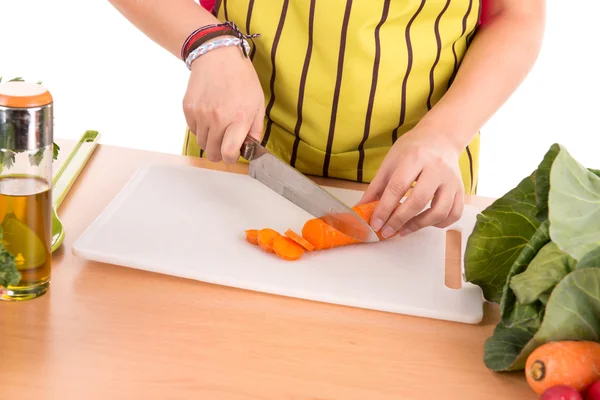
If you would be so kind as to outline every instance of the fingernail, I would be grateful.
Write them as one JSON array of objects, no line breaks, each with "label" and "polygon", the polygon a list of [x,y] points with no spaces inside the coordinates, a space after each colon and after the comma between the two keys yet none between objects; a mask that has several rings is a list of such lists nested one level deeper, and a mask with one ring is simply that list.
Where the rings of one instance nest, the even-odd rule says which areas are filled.
[{"label": "fingernail", "polygon": [[410,229],[406,228],[402,228],[399,232],[398,235],[401,236],[405,236],[411,233]]},{"label": "fingernail", "polygon": [[373,224],[372,222],[372,227],[375,232],[376,230],[376,232],[380,230],[383,224],[383,221],[380,219],[374,219]]},{"label": "fingernail", "polygon": [[394,229],[388,226],[389,227],[385,227],[382,232],[382,236],[385,238],[387,238],[393,235],[394,233]]}]

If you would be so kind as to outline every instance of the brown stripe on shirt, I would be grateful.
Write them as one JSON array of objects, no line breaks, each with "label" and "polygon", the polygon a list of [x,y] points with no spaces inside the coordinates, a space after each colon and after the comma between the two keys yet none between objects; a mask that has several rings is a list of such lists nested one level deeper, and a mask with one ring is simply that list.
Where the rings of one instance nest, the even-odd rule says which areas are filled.
[{"label": "brown stripe on shirt", "polygon": [[295,137],[290,162],[291,167],[295,167],[296,160],[300,141],[300,130],[302,123],[302,119],[303,103],[306,81],[312,53],[313,43],[314,24],[315,6],[316,0],[311,0],[309,11],[308,34],[308,41],[306,53],[300,80],[298,100],[297,111],[297,119],[294,131]]},{"label": "brown stripe on shirt", "polygon": [[341,33],[336,82],[333,99],[327,145],[324,159],[323,170],[323,176],[328,178],[328,172],[332,149],[334,136],[338,105],[342,79],[344,58],[350,14],[352,4],[352,0],[347,0],[345,10]]},{"label": "brown stripe on shirt", "polygon": [[454,57],[454,67],[452,75],[450,77],[448,84],[448,89],[452,85],[459,67],[455,47],[457,42],[462,39],[466,31],[466,27],[468,18],[472,12],[473,0],[469,0],[469,6],[465,14],[462,21],[462,31],[460,37],[453,43],[452,48],[453,53]]},{"label": "brown stripe on shirt", "polygon": [[359,157],[357,171],[357,182],[363,182],[363,168],[365,156],[364,146],[369,136],[372,115],[377,85],[381,52],[380,31],[381,27],[386,21],[389,11],[391,0],[385,0],[384,3],[381,19],[375,29],[374,35],[375,41],[375,55],[372,76],[371,88],[368,106],[367,110],[363,137],[358,147]]},{"label": "brown stripe on shirt", "polygon": [[289,2],[289,0],[284,0],[280,17],[274,39],[271,51],[271,56],[272,72],[270,80],[270,99],[265,111],[265,114],[268,120],[264,135],[262,141],[262,145],[266,146],[269,138],[273,122],[270,116],[270,114],[275,102],[275,93],[274,88],[276,76],[276,64],[275,66],[277,48],[280,40],[287,13]]},{"label": "brown stripe on shirt", "polygon": [[[254,0],[249,0],[249,2],[246,20],[246,33],[247,35],[251,35],[250,26],[253,8],[254,4]],[[253,60],[256,49],[256,45],[254,44],[251,50],[250,55],[250,59]]]},{"label": "brown stripe on shirt", "polygon": [[406,73],[403,80],[401,98],[401,108],[398,127],[393,130],[392,135],[392,142],[396,142],[398,135],[398,131],[400,127],[404,124],[406,116],[406,102],[407,82],[412,68],[413,60],[413,52],[411,39],[410,34],[410,30],[413,23],[422,10],[425,4],[426,0],[421,0],[421,3],[418,9],[408,23],[405,30],[405,40],[406,40],[408,56]]},{"label": "brown stripe on shirt", "polygon": [[447,0],[444,7],[436,19],[434,24],[434,28],[436,40],[437,48],[436,58],[432,67],[430,71],[429,80],[430,86],[430,90],[427,101],[427,109],[431,110],[432,106],[431,101],[434,91],[435,83],[435,78],[434,76],[436,67],[439,62],[441,55],[441,39],[439,25],[442,17],[448,8],[450,4],[450,0]]}]

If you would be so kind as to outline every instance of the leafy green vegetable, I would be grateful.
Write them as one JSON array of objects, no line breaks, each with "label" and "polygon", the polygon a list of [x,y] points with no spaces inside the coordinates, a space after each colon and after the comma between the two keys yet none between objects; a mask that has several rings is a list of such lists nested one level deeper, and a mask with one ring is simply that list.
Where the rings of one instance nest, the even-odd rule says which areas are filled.
[{"label": "leafy green vegetable", "polygon": [[600,246],[599,246],[585,255],[577,264],[576,267],[577,269],[588,268],[600,267]]},{"label": "leafy green vegetable", "polygon": [[524,347],[530,342],[533,337],[534,333],[527,329],[516,326],[511,328],[506,327],[502,321],[495,328],[492,336],[485,341],[484,348],[484,362],[488,368],[497,371],[505,371],[518,369],[522,369],[525,365],[516,364],[516,360]]},{"label": "leafy green vegetable", "polygon": [[516,296],[518,303],[524,305],[528,305],[533,303],[539,299],[539,296],[549,291],[563,278],[575,268],[576,261],[567,254],[560,250],[554,242],[548,242],[536,255],[529,265],[526,271],[512,277],[510,281],[510,286]]},{"label": "leafy green vegetable", "polygon": [[59,154],[60,148],[58,144],[54,143],[53,144],[53,159],[56,160],[57,160]]},{"label": "leafy green vegetable", "polygon": [[552,166],[559,151],[559,146],[555,144],[550,147],[535,173],[535,182],[536,206],[538,210],[537,217],[540,221],[544,221],[548,219],[548,198],[550,186],[550,171]]},{"label": "leafy green vegetable", "polygon": [[570,156],[565,149],[561,149],[557,156],[551,172],[550,180],[552,189],[549,194],[548,201],[550,228],[550,235],[562,250],[568,253],[577,260],[600,245],[600,178],[586,169]]},{"label": "leafy green vegetable", "polygon": [[541,313],[542,309],[536,304],[530,304],[524,305],[516,302],[516,297],[509,285],[512,277],[525,271],[528,265],[533,259],[537,253],[544,245],[550,241],[548,225],[548,221],[544,221],[538,228],[527,245],[523,249],[513,264],[506,278],[506,282],[503,289],[503,294],[500,303],[501,319],[507,327],[520,326],[526,324],[531,329],[536,330],[541,322]]},{"label": "leafy green vegetable", "polygon": [[490,301],[498,303],[501,299],[507,276],[513,264],[519,255],[527,245],[541,223],[535,218],[537,211],[535,204],[535,190],[534,175],[522,180],[518,186],[496,201],[482,213],[477,216],[477,222],[473,231],[467,241],[465,256],[465,276],[467,280],[481,287],[485,298]]},{"label": "leafy green vegetable", "polygon": [[484,346],[484,363],[493,371],[504,371],[522,369],[529,354],[541,344],[555,340],[600,340],[600,170],[583,168],[560,144],[553,144],[535,171],[479,215],[474,229],[468,240],[465,255],[465,277],[469,281],[480,286],[486,299],[500,304],[501,320]]},{"label": "leafy green vegetable", "polygon": [[0,228],[0,287],[5,287],[15,285],[20,281],[21,275],[17,269],[15,261],[15,257],[7,251],[2,241],[1,242],[2,237],[1,226]]},{"label": "leafy green vegetable", "polygon": [[533,335],[528,331],[519,327],[505,328],[501,322],[496,328],[492,337],[487,340],[484,346],[484,361],[489,368],[498,371],[506,371],[523,369],[528,355],[541,345],[550,341],[575,340],[600,341],[600,268],[588,268],[576,270],[564,277],[555,287],[549,297],[546,307],[545,317],[538,330]]}]

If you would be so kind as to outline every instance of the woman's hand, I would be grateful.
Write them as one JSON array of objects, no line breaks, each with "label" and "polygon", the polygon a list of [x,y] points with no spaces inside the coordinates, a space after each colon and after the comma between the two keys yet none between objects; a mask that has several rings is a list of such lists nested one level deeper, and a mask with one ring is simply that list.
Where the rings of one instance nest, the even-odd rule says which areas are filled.
[{"label": "woman's hand", "polygon": [[[464,188],[459,163],[460,152],[452,141],[432,128],[418,126],[399,138],[390,150],[373,180],[361,200],[359,204],[380,200],[370,222],[374,231],[379,231],[386,238],[396,233],[403,236],[428,226],[446,227],[457,221],[462,215],[464,204]],[[405,195],[416,180],[416,182],[410,194],[399,208],[398,203]],[[420,213],[431,200],[432,208]]]},{"label": "woman's hand", "polygon": [[196,135],[199,146],[204,150],[208,159],[214,162],[223,161],[230,163],[237,162],[243,142],[248,135],[261,140],[265,113],[264,95],[257,75],[249,58],[245,58],[240,48],[232,46],[214,49],[199,57],[192,63],[191,73],[183,103],[185,117],[189,128]]}]

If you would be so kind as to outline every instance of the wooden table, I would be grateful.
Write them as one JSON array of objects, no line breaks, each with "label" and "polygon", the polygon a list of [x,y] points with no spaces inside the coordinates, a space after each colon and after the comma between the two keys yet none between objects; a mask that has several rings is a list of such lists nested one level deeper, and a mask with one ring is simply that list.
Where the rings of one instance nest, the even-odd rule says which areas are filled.
[{"label": "wooden table", "polygon": [[[0,304],[0,399],[128,399],[345,399],[515,399],[524,400],[537,398],[524,381],[523,373],[498,374],[487,370],[483,362],[483,344],[498,320],[498,308],[486,304],[484,321],[478,325],[468,325],[318,303],[223,287],[126,268],[82,261],[71,254],[71,245],[132,176],[138,167],[149,162],[179,164],[213,168],[225,168],[197,159],[100,145],[61,206],[59,214],[66,228],[66,240],[54,256],[51,289],[45,296],[29,302]],[[61,161],[75,143],[61,140]],[[490,199],[470,198],[470,202],[480,207],[488,205]],[[226,168],[232,172],[245,172],[245,166],[238,165]]]}]

